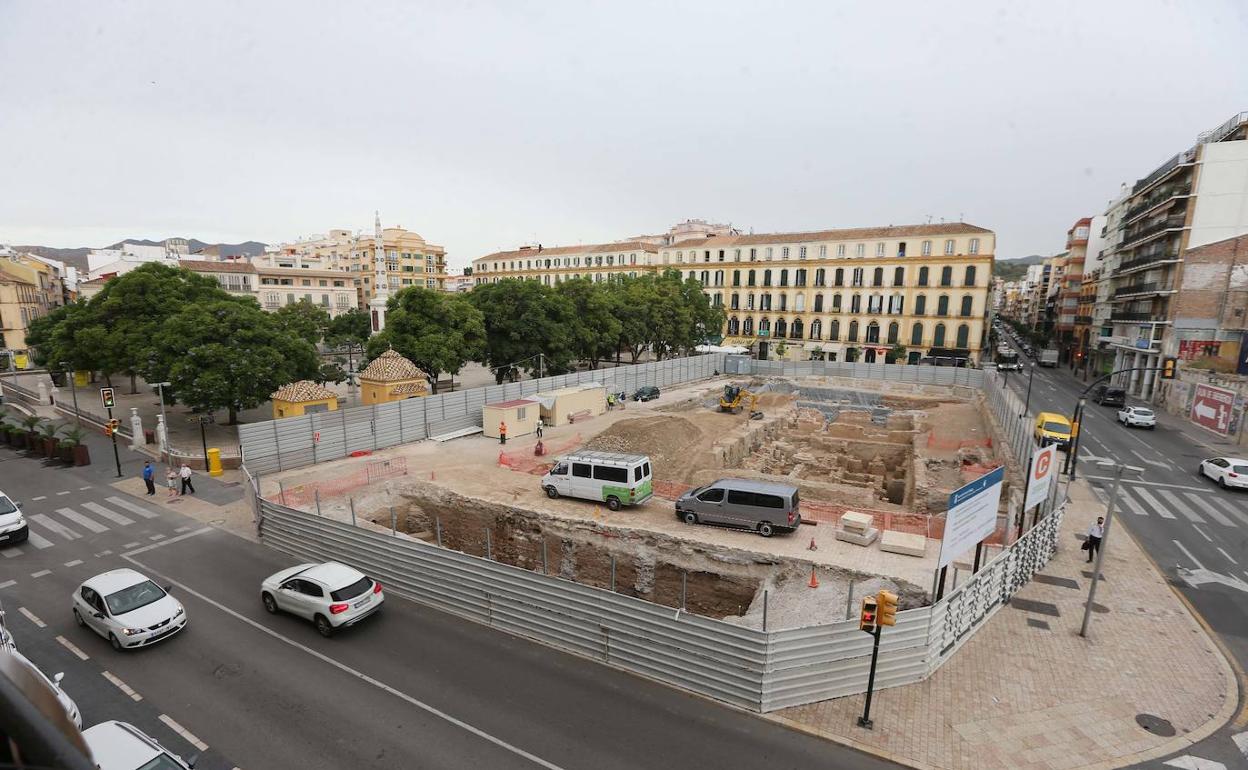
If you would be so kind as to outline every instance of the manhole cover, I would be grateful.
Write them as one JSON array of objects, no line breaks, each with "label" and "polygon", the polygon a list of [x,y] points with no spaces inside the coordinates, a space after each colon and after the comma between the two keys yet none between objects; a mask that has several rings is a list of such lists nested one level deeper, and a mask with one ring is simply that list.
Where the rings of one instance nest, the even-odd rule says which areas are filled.
[{"label": "manhole cover", "polygon": [[1135,720],[1139,726],[1153,734],[1165,737],[1171,737],[1175,735],[1176,731],[1174,727],[1169,721],[1150,714],[1137,714]]}]

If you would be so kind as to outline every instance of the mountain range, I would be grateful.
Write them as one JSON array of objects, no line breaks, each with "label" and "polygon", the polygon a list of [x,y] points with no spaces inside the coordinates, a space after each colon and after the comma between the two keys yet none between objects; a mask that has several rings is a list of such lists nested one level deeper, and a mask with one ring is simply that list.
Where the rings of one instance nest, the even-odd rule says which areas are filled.
[{"label": "mountain range", "polygon": [[994,264],[993,275],[1007,281],[1017,280],[1025,276],[1029,266],[1042,263],[1047,257],[1039,255],[1029,255],[1029,256],[1007,259],[997,259]]},{"label": "mountain range", "polygon": [[[68,248],[58,248],[35,245],[13,245],[14,250],[33,253],[46,258],[60,260],[83,271],[87,271],[87,254],[94,247]],[[242,255],[247,256],[262,255],[267,244],[254,241],[250,241],[234,244],[204,242],[193,238],[187,240],[191,256],[206,249],[216,249],[221,257]],[[127,239],[102,248],[109,249],[118,249],[125,243],[150,246],[161,246],[162,241],[143,239]]]}]

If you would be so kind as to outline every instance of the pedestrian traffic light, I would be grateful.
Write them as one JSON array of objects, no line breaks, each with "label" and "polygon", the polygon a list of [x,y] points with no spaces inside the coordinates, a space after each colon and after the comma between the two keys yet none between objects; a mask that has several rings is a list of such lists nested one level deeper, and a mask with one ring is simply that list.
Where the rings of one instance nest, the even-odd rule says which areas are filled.
[{"label": "pedestrian traffic light", "polygon": [[113,409],[115,406],[114,389],[110,387],[100,388],[100,395],[103,407],[106,409]]},{"label": "pedestrian traffic light", "polygon": [[880,590],[877,595],[877,624],[881,626],[894,626],[896,622],[896,613],[898,609],[898,598],[897,594],[884,590]]},{"label": "pedestrian traffic light", "polygon": [[1173,357],[1168,357],[1163,360],[1161,375],[1161,379],[1174,379],[1176,375],[1177,363],[1177,359]]},{"label": "pedestrian traffic light", "polygon": [[877,609],[877,598],[873,596],[863,597],[860,615],[860,630],[870,633],[874,633],[876,629]]}]

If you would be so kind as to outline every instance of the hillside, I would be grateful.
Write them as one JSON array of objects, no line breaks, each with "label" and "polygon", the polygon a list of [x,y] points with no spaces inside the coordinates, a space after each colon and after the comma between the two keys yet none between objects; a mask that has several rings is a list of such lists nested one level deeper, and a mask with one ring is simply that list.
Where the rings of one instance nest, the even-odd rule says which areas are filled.
[{"label": "hillside", "polygon": [[[60,248],[33,245],[14,245],[13,249],[32,253],[48,258],[62,261],[83,271],[87,270],[87,253],[96,247]],[[188,245],[192,254],[207,248],[219,248],[221,256],[233,256],[237,255],[254,256],[262,254],[266,246],[263,242],[250,241],[234,244],[204,242],[197,239],[188,239]],[[150,246],[160,245],[160,241],[144,239],[127,239],[101,248],[116,249],[126,242]]]},{"label": "hillside", "polygon": [[1030,255],[1025,257],[1010,259],[1000,259],[995,261],[993,273],[994,277],[999,277],[1006,281],[1015,281],[1024,277],[1029,266],[1042,263],[1046,257],[1039,255]]}]

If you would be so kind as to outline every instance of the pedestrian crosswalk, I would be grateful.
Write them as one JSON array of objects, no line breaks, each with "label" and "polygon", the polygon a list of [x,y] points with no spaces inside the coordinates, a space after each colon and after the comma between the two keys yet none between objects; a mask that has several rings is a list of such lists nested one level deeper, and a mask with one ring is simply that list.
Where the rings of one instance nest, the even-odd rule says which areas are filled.
[{"label": "pedestrian crosswalk", "polygon": [[[1181,518],[1194,524],[1215,524],[1227,527],[1248,527],[1248,499],[1228,499],[1217,493],[1202,493],[1170,489],[1154,485],[1149,487],[1124,482],[1119,489],[1116,511],[1137,516],[1155,516],[1165,519],[1177,520]],[[1099,482],[1093,486],[1103,500],[1108,498],[1110,484]]]},{"label": "pedestrian crosswalk", "polygon": [[0,557],[7,559],[17,558],[28,552],[36,552],[53,547],[59,543],[74,542],[90,536],[124,528],[135,524],[136,519],[154,519],[160,515],[124,498],[112,495],[101,502],[92,501],[35,512],[27,510],[26,517],[29,527],[27,541],[12,546],[0,547]]}]

